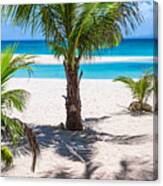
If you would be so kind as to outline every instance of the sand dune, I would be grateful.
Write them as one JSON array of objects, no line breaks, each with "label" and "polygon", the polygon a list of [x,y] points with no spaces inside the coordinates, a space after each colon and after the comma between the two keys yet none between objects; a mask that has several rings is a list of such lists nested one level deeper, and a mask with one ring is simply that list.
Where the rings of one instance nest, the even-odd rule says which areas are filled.
[{"label": "sand dune", "polygon": [[[64,100],[62,97],[66,90],[66,85],[65,80],[49,79],[19,79],[13,78],[10,82],[9,87],[16,88],[24,88],[31,93],[31,97],[28,103],[27,108],[23,113],[14,113],[17,117],[30,124],[36,133],[41,149],[41,154],[37,163],[36,172],[32,173],[30,169],[32,157],[28,150],[28,145],[18,147],[20,148],[14,160],[14,167],[6,172],[2,172],[2,176],[46,177],[69,178],[115,179],[125,179],[148,180],[152,180],[155,172],[154,165],[153,142],[154,138],[153,133],[153,114],[148,114],[139,116],[132,116],[125,109],[131,101],[132,97],[128,89],[122,83],[114,83],[110,80],[81,80],[82,115],[83,123],[85,130],[81,132],[72,132],[59,129],[55,127],[61,122],[65,122],[65,111]],[[149,101],[152,105],[152,96]]]}]

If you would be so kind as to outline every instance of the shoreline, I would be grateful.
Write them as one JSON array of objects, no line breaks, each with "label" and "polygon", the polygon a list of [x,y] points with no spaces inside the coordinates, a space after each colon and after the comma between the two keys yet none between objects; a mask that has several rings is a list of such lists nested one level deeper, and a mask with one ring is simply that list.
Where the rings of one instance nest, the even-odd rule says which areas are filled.
[{"label": "shoreline", "polygon": [[[95,63],[99,63],[104,62],[102,63],[121,62],[157,62],[158,58],[159,57],[149,56],[110,56],[95,56],[90,59],[86,58],[82,58],[81,60],[81,64]],[[58,58],[53,55],[33,55],[36,57],[33,60],[34,63],[37,64],[46,64],[50,65],[57,64],[62,64],[63,62],[63,57]],[[14,58],[15,57],[22,54],[14,54]]]},{"label": "shoreline", "polygon": [[[28,77],[14,77],[11,79],[16,80],[21,80],[28,81],[33,80],[33,79],[37,81],[38,80],[39,82],[39,80],[43,81],[47,81],[51,80],[51,81],[55,80],[60,81],[67,82],[66,78],[51,78],[47,77],[49,78],[44,78],[32,77],[26,78]],[[81,82],[84,80],[85,81],[91,81],[89,82],[93,81],[91,82],[96,81],[108,81],[113,82],[114,78],[110,78],[109,80],[109,78],[105,79],[97,79],[93,78],[95,79],[91,78],[83,78],[82,77]],[[139,80],[139,78],[133,78],[133,80]]]}]

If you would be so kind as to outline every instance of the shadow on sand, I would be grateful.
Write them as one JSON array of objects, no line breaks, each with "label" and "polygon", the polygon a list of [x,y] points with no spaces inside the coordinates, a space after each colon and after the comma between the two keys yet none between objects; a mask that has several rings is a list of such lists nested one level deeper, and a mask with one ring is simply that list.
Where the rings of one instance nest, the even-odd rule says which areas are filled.
[{"label": "shadow on sand", "polygon": [[[98,118],[86,118],[83,122],[84,130],[79,132],[72,132],[61,128],[48,125],[44,125],[34,126],[33,130],[36,134],[38,143],[39,143],[41,149],[52,148],[56,153],[73,161],[79,161],[85,164],[85,172],[82,178],[90,179],[92,175],[101,165],[95,165],[92,161],[92,156],[95,152],[94,145],[96,142],[101,141],[114,144],[125,145],[132,145],[144,143],[149,140],[149,136],[145,135],[137,135],[133,136],[127,135],[115,135],[108,133],[96,131],[94,126],[100,121],[104,120],[108,120],[109,123],[109,116],[105,116]],[[125,175],[128,173],[128,162],[124,160],[124,161],[120,162],[120,166],[122,167],[122,172],[115,175],[115,179],[131,179]],[[16,155],[23,154],[29,154],[29,148],[25,139],[24,144],[19,147],[16,152]],[[69,171],[65,169],[57,171],[59,172],[53,176],[56,178],[71,178]],[[51,171],[45,173],[43,177],[52,177],[53,172]],[[151,171],[150,174],[151,177]],[[144,178],[147,179],[149,178]]]}]

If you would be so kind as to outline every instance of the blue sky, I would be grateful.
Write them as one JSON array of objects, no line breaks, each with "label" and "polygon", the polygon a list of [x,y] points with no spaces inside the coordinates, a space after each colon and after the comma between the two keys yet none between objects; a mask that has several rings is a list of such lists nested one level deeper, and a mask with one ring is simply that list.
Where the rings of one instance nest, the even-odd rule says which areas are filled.
[{"label": "blue sky", "polygon": [[[149,3],[141,2],[139,6],[140,6],[140,10],[144,18],[144,22],[133,32],[128,35],[129,36],[123,36],[126,38],[153,38],[153,8],[152,3]],[[43,40],[44,38],[40,32],[34,33],[36,34],[32,36],[30,32],[30,30],[28,30],[25,32],[22,31],[21,27],[12,26],[10,22],[5,23],[2,17],[1,34],[2,40]]]}]

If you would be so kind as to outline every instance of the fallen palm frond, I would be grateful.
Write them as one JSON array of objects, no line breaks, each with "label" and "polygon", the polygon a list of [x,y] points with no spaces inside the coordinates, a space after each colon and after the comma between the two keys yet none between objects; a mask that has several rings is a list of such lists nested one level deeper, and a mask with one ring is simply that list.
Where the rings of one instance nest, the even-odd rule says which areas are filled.
[{"label": "fallen palm frond", "polygon": [[32,132],[32,128],[30,128],[27,124],[23,122],[18,119],[13,119],[15,122],[20,123],[24,131],[24,134],[27,138],[28,142],[30,146],[31,151],[33,155],[32,167],[31,168],[34,173],[35,169],[37,158],[40,153],[39,143],[38,145],[36,138],[36,137],[33,131]]},{"label": "fallen palm frond", "polygon": [[[25,123],[20,120],[15,118],[11,118],[5,115],[3,115],[2,114],[1,119],[5,125],[6,126],[5,131],[7,132],[2,132],[2,137],[6,138],[6,134],[8,139],[9,137],[14,147],[16,147],[20,142],[20,138],[23,138],[21,137],[26,136],[29,144],[30,146],[31,151],[33,155],[32,166],[31,168],[34,173],[35,169],[36,163],[37,158],[40,153],[39,145],[37,142],[36,137],[34,133],[30,127]],[[8,159],[7,156],[3,156],[2,152],[1,150],[1,156],[5,157],[1,159],[5,162],[5,163],[8,168],[9,157]],[[11,155],[11,152],[7,146],[5,149],[4,149],[5,151],[3,152],[6,152],[6,150],[7,147],[10,153]],[[13,158],[12,156],[12,160],[13,162]]]}]

